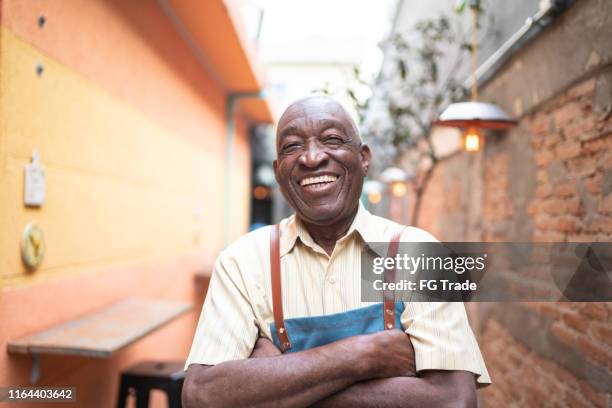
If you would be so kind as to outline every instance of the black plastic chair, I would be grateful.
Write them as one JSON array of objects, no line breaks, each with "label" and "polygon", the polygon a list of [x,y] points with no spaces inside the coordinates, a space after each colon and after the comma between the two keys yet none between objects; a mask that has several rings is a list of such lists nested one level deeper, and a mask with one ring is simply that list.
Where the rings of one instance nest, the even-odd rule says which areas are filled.
[{"label": "black plastic chair", "polygon": [[147,408],[149,404],[149,394],[152,389],[156,389],[164,391],[167,395],[168,399],[168,406],[171,408],[181,408],[181,394],[185,373],[183,370],[184,363],[178,362],[159,362],[149,361],[139,363],[122,372],[121,376],[117,406],[119,408],[125,408],[130,389],[136,397],[136,408]]}]

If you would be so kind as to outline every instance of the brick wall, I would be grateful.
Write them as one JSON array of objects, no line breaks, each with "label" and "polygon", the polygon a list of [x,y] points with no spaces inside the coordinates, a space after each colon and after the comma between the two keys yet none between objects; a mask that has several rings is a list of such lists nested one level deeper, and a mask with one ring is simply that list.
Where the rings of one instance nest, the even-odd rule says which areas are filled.
[{"label": "brick wall", "polygon": [[[441,240],[478,239],[486,241],[538,241],[543,242],[612,241],[612,104],[612,95],[602,97],[599,91],[609,89],[612,74],[603,72],[576,84],[523,116],[518,127],[504,135],[489,135],[486,148],[479,159],[463,154],[452,156],[437,166],[424,198],[420,226],[431,231]],[[494,384],[479,393],[482,406],[585,406],[608,407],[612,402],[612,303],[517,303],[513,304],[470,304],[468,310]],[[471,222],[473,200],[480,200],[480,223]]]},{"label": "brick wall", "polygon": [[528,212],[534,219],[536,226],[533,239],[539,241],[610,241],[612,237],[612,185],[612,119],[609,106],[594,112],[593,102],[596,79],[592,78],[575,86],[560,97],[556,98],[527,119],[530,127],[532,147],[536,154],[537,171],[536,175],[537,185],[534,198],[529,204]]},{"label": "brick wall", "polygon": [[[601,56],[595,65],[580,65],[580,75],[568,76],[556,88],[546,81],[546,70],[562,69],[550,64],[545,67],[530,64],[530,56],[551,42],[568,35],[562,29],[573,25],[568,16],[556,33],[538,39],[541,43],[520,54],[483,94],[497,100],[520,121],[517,127],[503,134],[488,134],[484,151],[474,156],[463,153],[451,156],[438,164],[423,200],[420,226],[431,231],[441,240],[456,240],[564,242],[612,242],[612,63]],[[612,405],[612,303],[483,303],[467,305],[472,325],[477,336],[494,384],[478,393],[482,406],[608,407]],[[556,89],[543,98],[537,85],[520,93],[517,89],[525,76],[533,81],[539,74],[544,88]],[[592,1],[579,4],[583,9],[573,10],[576,20],[604,3]],[[514,76],[508,75],[517,65],[524,71]],[[505,99],[504,95],[512,92],[516,95]]]}]

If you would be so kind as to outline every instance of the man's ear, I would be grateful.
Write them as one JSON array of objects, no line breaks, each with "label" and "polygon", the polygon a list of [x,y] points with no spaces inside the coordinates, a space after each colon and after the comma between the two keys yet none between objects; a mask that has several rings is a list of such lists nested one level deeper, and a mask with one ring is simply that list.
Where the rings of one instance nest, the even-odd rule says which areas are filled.
[{"label": "man's ear", "polygon": [[362,166],[362,171],[364,176],[367,175],[370,165],[372,157],[372,154],[370,149],[368,145],[364,144],[362,144],[360,148],[360,154]]}]

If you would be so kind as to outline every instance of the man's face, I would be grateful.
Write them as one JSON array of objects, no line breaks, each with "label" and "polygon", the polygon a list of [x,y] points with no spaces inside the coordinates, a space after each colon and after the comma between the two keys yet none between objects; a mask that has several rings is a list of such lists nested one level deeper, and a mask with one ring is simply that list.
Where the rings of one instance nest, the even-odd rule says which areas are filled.
[{"label": "man's face", "polygon": [[274,163],[275,175],[284,196],[302,220],[318,225],[331,225],[354,214],[370,160],[370,152],[368,147],[362,144],[352,121],[339,104],[327,98],[311,98],[297,103],[289,107],[280,120],[277,132],[277,159]]}]

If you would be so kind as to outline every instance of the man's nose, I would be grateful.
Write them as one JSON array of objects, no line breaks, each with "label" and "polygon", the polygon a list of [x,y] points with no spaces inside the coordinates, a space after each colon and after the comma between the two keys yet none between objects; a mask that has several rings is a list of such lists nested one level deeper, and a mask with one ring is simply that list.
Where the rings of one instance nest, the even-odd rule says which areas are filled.
[{"label": "man's nose", "polygon": [[311,168],[315,168],[320,166],[328,160],[327,154],[317,142],[312,142],[307,144],[306,150],[303,153],[299,158],[299,163],[307,167]]}]

